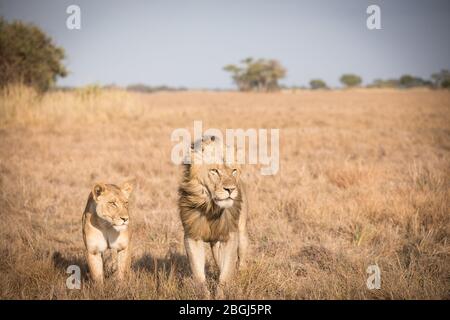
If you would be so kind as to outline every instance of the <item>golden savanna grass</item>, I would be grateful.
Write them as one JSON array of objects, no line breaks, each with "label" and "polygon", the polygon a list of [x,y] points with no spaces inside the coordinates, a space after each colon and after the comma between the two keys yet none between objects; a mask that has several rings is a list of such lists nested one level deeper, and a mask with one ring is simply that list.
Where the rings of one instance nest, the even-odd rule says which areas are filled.
[{"label": "golden savanna grass", "polygon": [[[450,290],[449,230],[450,226],[450,92],[423,90],[381,90],[303,91],[265,94],[228,92],[186,92],[142,94],[110,90],[84,90],[73,92],[53,92],[41,96],[23,87],[10,87],[2,92],[0,100],[0,211],[2,226],[0,233],[0,298],[5,299],[188,299],[198,297],[190,278],[190,272],[182,243],[183,233],[177,210],[177,190],[181,177],[181,168],[171,163],[171,132],[177,128],[193,129],[193,120],[202,120],[205,128],[280,128],[280,172],[274,176],[260,176],[258,167],[248,166],[243,177],[247,182],[250,211],[248,225],[252,256],[247,269],[236,276],[225,295],[232,299],[448,299]],[[108,278],[104,288],[96,288],[87,277],[81,230],[81,216],[91,188],[96,181],[119,183],[129,177],[136,177],[137,183],[131,210],[135,230],[132,246],[132,273],[122,286]],[[78,264],[83,270],[82,290],[66,289],[66,267]],[[377,264],[381,270],[381,290],[369,290],[366,285],[368,265]],[[210,279],[218,276],[209,252],[207,268]]]}]

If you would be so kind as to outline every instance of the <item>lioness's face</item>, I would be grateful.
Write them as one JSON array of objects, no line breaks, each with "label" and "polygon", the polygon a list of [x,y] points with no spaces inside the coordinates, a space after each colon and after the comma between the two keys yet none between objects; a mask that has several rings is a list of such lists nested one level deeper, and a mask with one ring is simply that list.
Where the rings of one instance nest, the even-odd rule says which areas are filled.
[{"label": "lioness's face", "polygon": [[128,201],[133,187],[131,183],[127,182],[122,187],[110,184],[104,184],[100,183],[95,185],[92,192],[94,200],[96,201],[96,212],[98,217],[110,224],[115,229],[118,231],[124,230],[128,227],[129,221]]},{"label": "lioness's face", "polygon": [[219,165],[215,165],[211,166],[206,166],[207,172],[203,173],[207,176],[204,176],[205,186],[208,190],[212,200],[221,208],[227,208],[232,207],[237,198],[239,194],[238,185],[239,173],[240,173],[238,168],[233,166]]}]

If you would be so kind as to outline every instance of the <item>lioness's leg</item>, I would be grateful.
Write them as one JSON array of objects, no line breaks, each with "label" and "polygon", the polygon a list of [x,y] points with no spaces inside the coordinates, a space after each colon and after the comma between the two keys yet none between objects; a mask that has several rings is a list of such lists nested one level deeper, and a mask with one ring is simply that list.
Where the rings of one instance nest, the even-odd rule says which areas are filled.
[{"label": "lioness's leg", "polygon": [[130,252],[129,247],[117,252],[117,275],[119,280],[123,280],[126,273],[129,271],[131,262]]},{"label": "lioness's leg", "polygon": [[89,269],[91,276],[95,282],[103,283],[103,266],[102,253],[98,252],[94,254],[95,253],[89,253],[88,251],[87,256],[87,260]]},{"label": "lioness's leg", "polygon": [[195,280],[203,284],[206,280],[205,275],[205,261],[204,242],[201,240],[195,240],[189,237],[185,237],[185,247],[188,258],[193,276]]}]

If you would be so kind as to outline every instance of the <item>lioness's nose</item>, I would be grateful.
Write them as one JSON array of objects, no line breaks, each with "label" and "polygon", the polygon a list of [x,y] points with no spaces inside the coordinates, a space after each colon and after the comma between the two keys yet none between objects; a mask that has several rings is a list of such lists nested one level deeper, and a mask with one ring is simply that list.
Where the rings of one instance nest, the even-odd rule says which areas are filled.
[{"label": "lioness's nose", "polygon": [[121,217],[121,218],[124,222],[128,221],[129,218],[127,217]]},{"label": "lioness's nose", "polygon": [[228,191],[229,195],[230,194],[237,188],[233,186],[229,186],[222,188],[227,191]]}]

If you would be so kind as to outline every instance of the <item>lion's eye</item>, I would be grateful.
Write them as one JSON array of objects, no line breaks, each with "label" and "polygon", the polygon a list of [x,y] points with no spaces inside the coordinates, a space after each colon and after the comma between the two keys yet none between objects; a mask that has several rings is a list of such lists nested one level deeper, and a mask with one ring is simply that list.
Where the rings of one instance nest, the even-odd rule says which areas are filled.
[{"label": "lion's eye", "polygon": [[117,204],[113,201],[111,201],[107,203],[109,203],[109,204],[115,207],[117,207]]},{"label": "lion's eye", "polygon": [[209,171],[211,174],[218,175],[219,175],[219,171],[216,169],[212,169]]},{"label": "lion's eye", "polygon": [[235,176],[237,175],[237,169],[235,169],[232,171],[232,175]]}]

